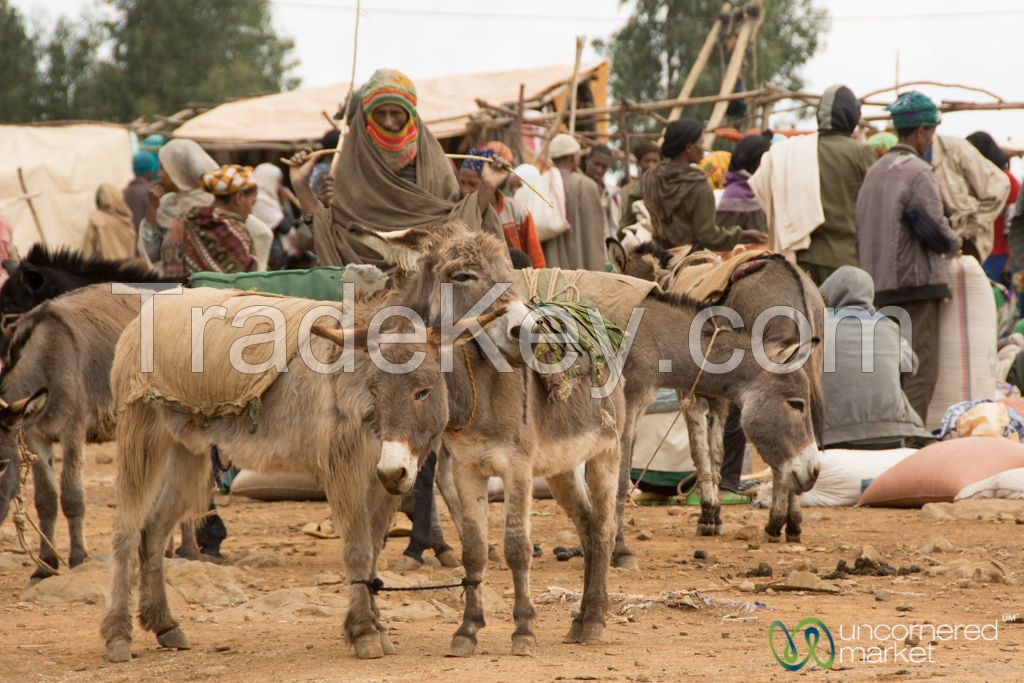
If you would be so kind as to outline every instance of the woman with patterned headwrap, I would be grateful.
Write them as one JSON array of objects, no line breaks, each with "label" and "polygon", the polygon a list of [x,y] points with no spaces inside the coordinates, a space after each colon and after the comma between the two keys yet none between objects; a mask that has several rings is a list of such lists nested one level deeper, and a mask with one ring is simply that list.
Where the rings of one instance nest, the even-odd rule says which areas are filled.
[{"label": "woman with patterned headwrap", "polygon": [[[494,205],[496,191],[509,174],[490,163],[483,169],[481,190],[461,199],[459,184],[440,145],[418,115],[415,85],[403,74],[394,70],[380,69],[351,97],[346,115],[349,129],[343,143],[330,211],[316,209],[305,192],[299,194],[305,212],[312,214],[312,230],[315,249],[323,266],[365,263],[386,267],[383,257],[369,245],[350,236],[348,227],[353,224],[384,231],[412,228],[429,228],[453,219],[461,220],[470,226],[503,237],[501,223]],[[306,163],[301,152],[294,160]]]},{"label": "woman with patterned headwrap", "polygon": [[257,200],[257,186],[251,166],[226,165],[202,174],[199,187],[215,197],[212,205],[192,208],[183,216],[174,221],[163,243],[161,252],[164,276],[183,278],[200,271],[228,273],[254,272],[258,269],[252,239],[245,224]]}]

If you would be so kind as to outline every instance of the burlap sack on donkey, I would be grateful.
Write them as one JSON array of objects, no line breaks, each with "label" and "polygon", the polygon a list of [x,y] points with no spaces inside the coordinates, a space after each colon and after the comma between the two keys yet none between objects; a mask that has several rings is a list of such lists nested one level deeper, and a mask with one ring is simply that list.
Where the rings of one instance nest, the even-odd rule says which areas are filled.
[{"label": "burlap sack on donkey", "polygon": [[748,273],[742,272],[750,263],[773,257],[773,253],[763,249],[754,248],[735,252],[723,261],[715,252],[701,251],[679,258],[674,258],[670,264],[674,277],[671,287],[672,293],[684,295],[702,303],[715,303],[721,300],[738,274],[742,277]]},{"label": "burlap sack on donkey", "polygon": [[625,330],[634,308],[640,306],[649,293],[658,287],[657,283],[620,274],[584,270],[540,269],[528,269],[516,270],[513,291],[529,303],[535,305],[559,301],[579,302],[597,307],[605,318],[621,330]]},{"label": "burlap sack on donkey", "polygon": [[[247,410],[254,425],[258,417],[259,399],[298,352],[298,337],[301,319],[316,306],[340,307],[337,302],[325,302],[267,294],[255,294],[209,288],[187,289],[182,296],[159,296],[154,298],[153,372],[132,372],[121,400],[154,400],[203,418],[238,415]],[[223,318],[211,317],[201,325],[198,313],[193,326],[193,310],[207,311],[214,306],[224,307]],[[320,318],[320,324],[332,324],[329,318]]]}]

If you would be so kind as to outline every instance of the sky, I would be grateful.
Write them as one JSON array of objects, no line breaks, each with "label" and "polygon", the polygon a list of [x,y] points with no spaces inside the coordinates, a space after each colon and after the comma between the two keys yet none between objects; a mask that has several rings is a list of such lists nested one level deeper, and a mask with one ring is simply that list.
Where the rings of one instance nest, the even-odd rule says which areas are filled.
[{"label": "sky", "polygon": [[[1024,2],[1020,0],[855,0],[815,0],[831,11],[833,22],[824,47],[802,70],[808,90],[819,92],[832,83],[845,83],[858,94],[895,84],[897,72],[901,81],[921,80],[968,84],[988,89],[1008,101],[1024,102],[1024,80],[1021,76],[1021,38],[1024,34]],[[615,0],[522,0],[504,4],[480,0],[362,0],[356,78],[360,82],[381,66],[399,68],[414,78],[568,64],[574,60],[575,35],[589,38],[583,61],[598,59],[589,39],[608,37],[627,20],[632,2]],[[320,86],[350,80],[356,0],[272,0],[276,28],[296,41],[297,72],[304,86]],[[1011,139],[1024,147],[1024,111],[954,113],[947,116],[940,131],[961,136],[983,128],[999,140]],[[61,14],[76,14],[97,0],[14,0],[13,4],[46,26]],[[934,98],[983,101],[982,95],[923,86],[919,89]]]}]

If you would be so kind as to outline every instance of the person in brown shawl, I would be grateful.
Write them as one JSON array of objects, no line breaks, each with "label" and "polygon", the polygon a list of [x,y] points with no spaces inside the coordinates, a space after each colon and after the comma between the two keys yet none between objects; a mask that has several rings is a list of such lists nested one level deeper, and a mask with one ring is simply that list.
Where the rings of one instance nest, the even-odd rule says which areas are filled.
[{"label": "person in brown shawl", "polygon": [[81,251],[84,256],[106,259],[128,259],[135,256],[135,233],[132,223],[132,213],[123,199],[121,191],[113,185],[105,183],[99,186],[96,196],[96,210],[89,215],[89,222],[82,242]]},{"label": "person in brown shawl", "polygon": [[578,169],[581,147],[574,137],[563,133],[554,137],[549,146],[549,157],[556,170],[562,174],[565,197],[566,218],[571,226],[569,230],[542,243],[545,259],[547,266],[568,269],[604,270],[606,259],[604,243],[605,223],[604,212],[597,184]]},{"label": "person in brown shawl", "polygon": [[338,161],[330,210],[310,210],[317,204],[300,180],[308,165],[303,152],[292,158],[301,165],[293,168],[293,184],[312,228],[313,245],[321,265],[371,264],[385,269],[384,259],[370,246],[350,236],[348,227],[353,224],[376,230],[389,231],[411,228],[428,228],[455,219],[504,239],[501,223],[493,204],[496,190],[507,178],[508,172],[495,164],[485,165],[481,190],[461,199],[458,181],[439,143],[422,121],[417,111],[416,88],[409,78],[395,70],[379,69],[350,99],[346,115],[349,126]]},{"label": "person in brown shawl", "polygon": [[631,202],[642,198],[651,215],[654,241],[665,248],[688,245],[714,250],[728,250],[743,242],[766,242],[768,237],[759,230],[742,228],[738,226],[721,227],[715,222],[716,207],[712,189],[704,172],[695,166],[704,156],[703,140],[705,127],[694,119],[681,118],[670,123],[666,128],[661,151],[663,161],[643,175],[630,198]]}]

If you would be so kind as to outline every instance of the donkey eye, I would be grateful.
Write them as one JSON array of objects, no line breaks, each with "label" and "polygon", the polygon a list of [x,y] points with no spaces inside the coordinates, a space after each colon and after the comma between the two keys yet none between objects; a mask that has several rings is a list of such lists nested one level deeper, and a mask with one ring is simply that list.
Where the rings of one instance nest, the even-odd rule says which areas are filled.
[{"label": "donkey eye", "polygon": [[6,461],[0,461],[0,475],[1,475],[6,472],[8,465],[9,461],[5,460]]},{"label": "donkey eye", "polygon": [[798,399],[788,399],[787,404],[792,408],[796,410],[802,414],[805,410],[806,406],[805,401]]},{"label": "donkey eye", "polygon": [[425,399],[431,392],[430,388],[423,388],[416,392],[414,396],[415,400],[420,401]]},{"label": "donkey eye", "polygon": [[455,282],[467,282],[472,281],[477,279],[476,275],[466,272],[458,272],[453,274],[450,279]]}]

